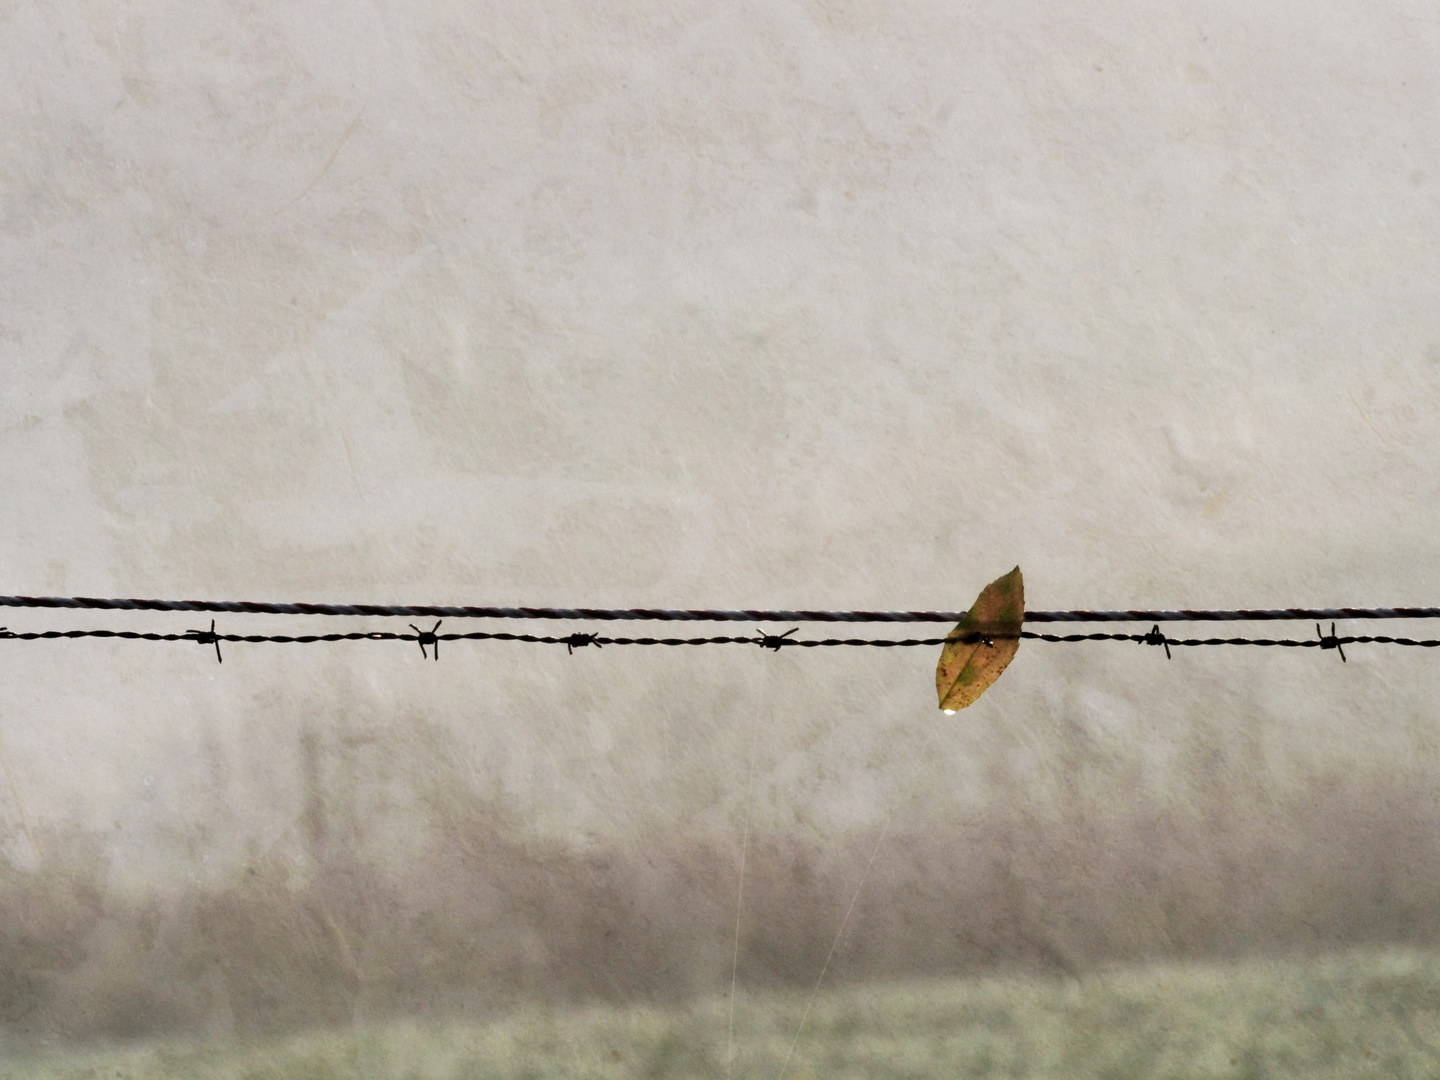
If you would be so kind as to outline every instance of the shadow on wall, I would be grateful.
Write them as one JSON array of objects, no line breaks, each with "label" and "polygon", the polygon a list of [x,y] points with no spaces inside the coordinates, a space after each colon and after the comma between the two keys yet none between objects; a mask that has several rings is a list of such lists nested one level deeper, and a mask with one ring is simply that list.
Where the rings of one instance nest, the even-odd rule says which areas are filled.
[{"label": "shadow on wall", "polygon": [[[101,839],[60,827],[36,831],[45,856],[35,873],[0,868],[0,1025],[16,1038],[123,1039],[170,1033],[247,1036],[403,1014],[425,1016],[494,1011],[521,1000],[673,1000],[729,989],[740,837],[668,829],[585,852],[527,840],[504,806],[478,795],[456,764],[463,759],[440,729],[418,723],[405,734],[303,734],[298,745],[307,802],[298,829],[303,857],[260,852],[222,889],[157,892],[139,899],[107,895]],[[1046,809],[1000,798],[975,817],[893,822],[826,976],[829,981],[945,975],[1017,967],[1077,978],[1102,962],[1322,950],[1364,944],[1436,945],[1440,936],[1440,788],[1431,777],[1391,775],[1366,779],[1323,777],[1284,798],[1217,785],[1187,805],[1135,797],[1067,796]],[[747,854],[737,973],[747,987],[812,987],[878,837],[872,830],[825,845],[778,833],[751,836]],[[373,843],[385,821],[403,831]]]}]

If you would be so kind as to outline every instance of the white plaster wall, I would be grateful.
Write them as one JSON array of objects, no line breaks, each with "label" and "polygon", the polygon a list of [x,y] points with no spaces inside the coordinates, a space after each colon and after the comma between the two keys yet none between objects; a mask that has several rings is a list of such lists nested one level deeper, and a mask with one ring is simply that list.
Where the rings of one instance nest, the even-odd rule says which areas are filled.
[{"label": "white plaster wall", "polygon": [[[602,606],[965,607],[984,583],[1020,563],[1030,608],[1434,604],[1440,505],[1440,14],[1423,3],[1067,4],[35,3],[4,0],[0,34],[0,592],[30,594]],[[1230,745],[1230,768],[1284,780],[1306,760],[1412,763],[1434,753],[1436,657],[1357,645],[1343,667],[1332,653],[1196,650],[1166,663],[1155,649],[1030,644],[979,706],[949,719],[934,710],[931,651],[563,650],[499,643],[448,645],[438,665],[406,645],[229,646],[223,666],[192,645],[0,642],[0,736],[15,782],[1,801],[11,860],[31,860],[18,814],[106,831],[116,878],[211,874],[248,845],[281,843],[300,813],[298,735],[436,724],[458,734],[475,786],[507,793],[536,830],[610,836],[656,816],[735,821],[753,751],[759,816],[828,830],[984,793],[981,763],[1001,754],[1044,790],[1056,717],[1079,717],[1116,754],[1141,756],[1160,790],[1197,737]],[[188,629],[197,617],[8,611],[10,628]],[[227,617],[222,630],[294,632],[302,621]]]}]

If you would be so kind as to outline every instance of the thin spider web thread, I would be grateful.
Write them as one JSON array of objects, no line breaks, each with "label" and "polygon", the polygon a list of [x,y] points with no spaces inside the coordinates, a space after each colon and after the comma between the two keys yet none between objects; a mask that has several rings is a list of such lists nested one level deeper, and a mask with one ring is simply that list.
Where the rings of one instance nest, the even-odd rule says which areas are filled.
[{"label": "thin spider web thread", "polygon": [[887,815],[885,823],[875,847],[867,864],[836,934],[801,1018],[784,1063],[776,1080],[783,1080],[792,1059],[807,1020],[819,991],[830,962],[836,950],[875,860],[886,837],[892,816]]},{"label": "thin spider web thread", "polygon": [[747,793],[745,818],[738,878],[735,925],[732,958],[732,977],[729,1014],[729,1031],[727,1039],[727,1080],[732,1074],[734,1029],[743,892],[753,800],[753,778],[755,751],[759,732],[759,709],[757,708],[753,724],[751,742],[747,768]]}]

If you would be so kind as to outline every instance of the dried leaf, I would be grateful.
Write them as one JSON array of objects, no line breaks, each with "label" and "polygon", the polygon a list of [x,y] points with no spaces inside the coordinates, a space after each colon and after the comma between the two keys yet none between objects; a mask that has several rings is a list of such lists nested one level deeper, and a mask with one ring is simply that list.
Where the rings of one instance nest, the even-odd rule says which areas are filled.
[{"label": "dried leaf", "polygon": [[1018,650],[1024,613],[1023,579],[1019,566],[984,589],[968,612],[947,637],[937,669],[936,680],[940,709],[950,712],[969,706],[998,678]]}]

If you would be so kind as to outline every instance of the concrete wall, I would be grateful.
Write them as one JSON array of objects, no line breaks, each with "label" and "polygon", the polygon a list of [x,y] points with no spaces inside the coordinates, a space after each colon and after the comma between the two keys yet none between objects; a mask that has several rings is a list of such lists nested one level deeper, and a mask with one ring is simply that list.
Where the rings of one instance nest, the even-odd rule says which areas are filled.
[{"label": "concrete wall", "polygon": [[[1031,608],[1435,604],[1440,423],[1440,21],[1420,4],[630,4],[44,4],[0,2],[0,592],[34,594],[550,605],[964,608],[982,585],[1019,562]],[[631,843],[657,826],[735,839],[744,824],[828,852],[884,827],[1015,810],[1071,825],[1123,789],[1149,807],[1229,807],[1244,843],[1266,835],[1266,806],[1306,806],[1324,777],[1379,783],[1403,765],[1406,814],[1435,771],[1436,656],[1376,646],[1333,652],[1192,650],[1173,659],[1127,645],[1026,645],[1001,682],[970,712],[944,718],[933,708],[933,651],[585,649],[456,642],[433,664],[409,644],[230,645],[223,666],[193,644],[0,642],[1,849],[14,882],[102,880],[105,896],[144,897],[156,889],[226,890],[267,858],[311,881],[327,857],[321,818],[351,822],[345,851],[396,867],[433,821],[418,808],[435,788],[503,814],[516,835],[584,850]],[[198,617],[8,611],[15,630],[92,626],[173,631],[207,624]],[[230,616],[221,630],[294,632],[334,622]],[[64,870],[81,837],[90,869]]]}]

